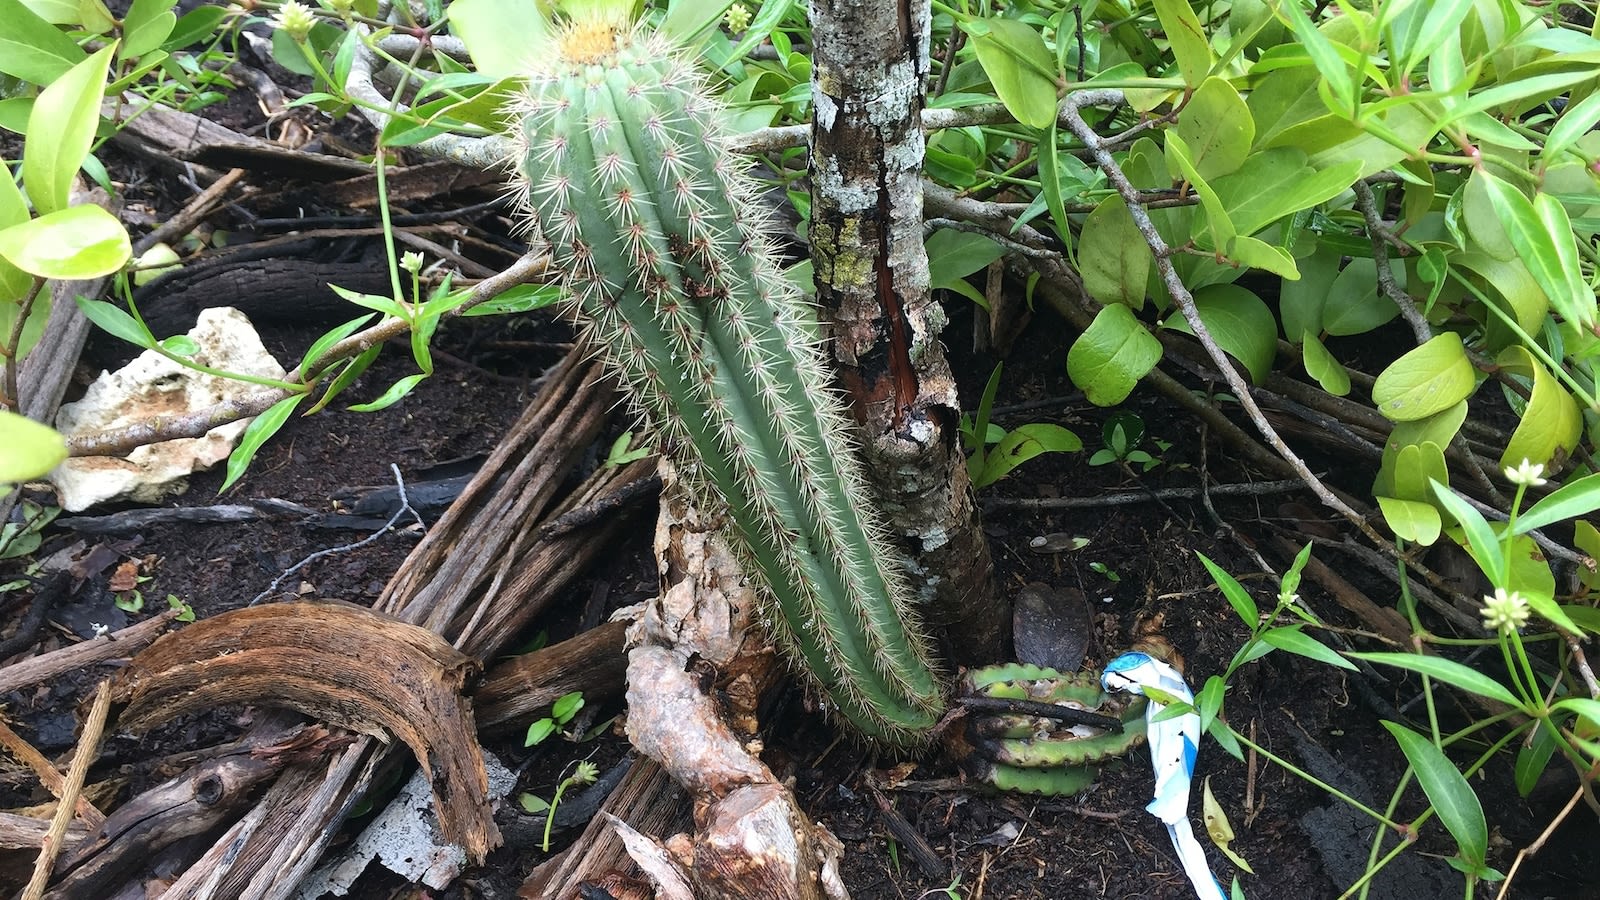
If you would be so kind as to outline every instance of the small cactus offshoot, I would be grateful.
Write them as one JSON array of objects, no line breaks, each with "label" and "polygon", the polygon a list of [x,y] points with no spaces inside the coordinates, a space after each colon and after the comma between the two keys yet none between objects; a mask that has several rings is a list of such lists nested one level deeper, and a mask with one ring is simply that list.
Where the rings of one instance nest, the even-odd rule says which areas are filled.
[{"label": "small cactus offshoot", "polygon": [[551,42],[533,62],[516,109],[516,179],[528,223],[545,237],[591,343],[598,348],[700,502],[727,509],[732,542],[771,601],[770,624],[777,638],[829,696],[838,713],[869,739],[895,744],[916,743],[942,712],[943,692],[879,523],[871,515],[838,397],[832,389],[813,308],[782,273],[745,162],[724,149],[717,123],[721,112],[699,75],[667,40],[640,30],[613,4],[587,2],[554,29]]}]

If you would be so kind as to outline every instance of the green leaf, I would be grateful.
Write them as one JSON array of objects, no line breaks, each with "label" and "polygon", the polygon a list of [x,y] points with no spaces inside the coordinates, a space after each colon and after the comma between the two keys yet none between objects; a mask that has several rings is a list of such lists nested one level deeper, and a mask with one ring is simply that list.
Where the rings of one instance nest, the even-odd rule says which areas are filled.
[{"label": "green leaf", "polygon": [[1509,564],[1505,556],[1501,545],[1484,517],[1466,501],[1435,479],[1430,484],[1439,503],[1461,526],[1473,557],[1493,585],[1505,585],[1508,581]]},{"label": "green leaf", "polygon": [[1238,266],[1270,272],[1288,280],[1299,280],[1300,274],[1293,258],[1286,249],[1243,234],[1236,234],[1227,240],[1222,249],[1227,260]]},{"label": "green leaf", "polygon": [[1330,93],[1339,102],[1336,111],[1345,114],[1353,114],[1355,107],[1356,85],[1345,62],[1334,45],[1310,20],[1298,2],[1279,2],[1277,6],[1279,13],[1286,19],[1297,38],[1308,54]]},{"label": "green leaf", "polygon": [[354,319],[332,329],[319,338],[307,349],[300,362],[300,371],[306,375],[308,384],[315,372],[309,367],[319,361],[325,352],[336,344],[352,334],[358,329],[371,320],[371,314]]},{"label": "green leaf", "polygon": [[1229,573],[1203,554],[1196,551],[1197,555],[1218,587],[1247,628],[1254,630],[1260,623],[1259,610],[1255,601],[1237,580]]},{"label": "green leaf", "polygon": [[[53,304],[42,299],[29,306],[27,321],[23,323],[15,351],[17,358],[25,358],[37,344],[47,327]],[[17,316],[23,311],[20,303],[0,301],[0,334],[10,335],[14,333]]]},{"label": "green leaf", "polygon": [[127,312],[109,302],[78,296],[74,299],[78,307],[89,320],[104,331],[127,342],[145,349],[153,349],[157,344],[157,340],[144,325]]},{"label": "green leaf", "polygon": [[1206,79],[1194,92],[1188,104],[1183,108],[1176,129],[1190,152],[1195,168],[1204,179],[1211,181],[1234,172],[1244,163],[1255,136],[1255,125],[1245,101],[1226,79],[1213,76]]},{"label": "green leaf", "polygon": [[107,67],[115,50],[115,46],[107,46],[59,77],[40,93],[30,115],[21,170],[24,187],[38,214],[43,215],[67,208],[72,183],[89,152],[100,118],[100,106],[104,95]]},{"label": "green leaf", "polygon": [[1550,130],[1541,152],[1541,160],[1547,165],[1553,165],[1562,152],[1600,124],[1600,91],[1593,91],[1581,101],[1566,108]]},{"label": "green leaf", "polygon": [[1387,652],[1353,652],[1345,654],[1351,658],[1395,667],[1423,674],[1468,692],[1514,707],[1520,707],[1522,703],[1510,690],[1494,679],[1466,665],[1440,657],[1411,653]]},{"label": "green leaf", "polygon": [[1595,295],[1581,282],[1580,269],[1576,268],[1576,249],[1565,211],[1555,199],[1541,193],[1539,201],[1532,202],[1519,190],[1496,177],[1485,168],[1473,177],[1481,175],[1496,212],[1512,245],[1557,312],[1564,318],[1590,329],[1596,322]]},{"label": "green leaf", "polygon": [[1301,343],[1303,363],[1308,375],[1315,379],[1327,393],[1342,397],[1349,393],[1351,386],[1349,373],[1326,348],[1314,333],[1307,331],[1301,334]]},{"label": "green leaf", "polygon": [[73,26],[81,24],[82,20],[78,3],[73,0],[22,0],[23,5],[31,10],[44,20],[53,25],[66,25]]},{"label": "green leaf", "polygon": [[[7,169],[0,173],[0,231],[28,221],[30,217],[27,202]],[[32,287],[33,278],[0,255],[0,308],[20,302]],[[9,326],[0,333],[9,334]]]},{"label": "green leaf", "polygon": [[1267,644],[1279,649],[1339,668],[1354,671],[1358,668],[1335,651],[1301,631],[1302,625],[1297,624],[1269,629],[1261,634],[1261,639]]},{"label": "green leaf", "polygon": [[1045,129],[1056,120],[1058,107],[1055,60],[1037,29],[1019,20],[991,18],[971,21],[963,24],[971,39],[981,65],[1000,100],[1017,121],[1034,128]]},{"label": "green leaf", "polygon": [[66,458],[68,454],[65,438],[51,427],[7,410],[0,410],[0,483],[7,482],[14,483],[32,480],[43,476]]},{"label": "green leaf", "polygon": [[453,0],[449,7],[451,31],[465,43],[479,73],[494,79],[520,76],[526,72],[526,61],[531,53],[548,52],[544,46],[550,39],[550,24],[534,0]]},{"label": "green leaf", "polygon": [[1060,124],[1053,119],[1045,132],[1039,147],[1041,157],[1039,171],[1042,196],[1048,209],[1058,237],[1067,247],[1070,256],[1070,246],[1073,232],[1065,210],[1063,183],[1064,160],[1070,161],[1075,158],[1061,154],[1059,143]]},{"label": "green leaf", "polygon": [[[1574,546],[1591,559],[1600,561],[1600,530],[1586,520],[1580,519],[1574,522]],[[1585,565],[1576,566],[1576,573],[1583,586],[1591,591],[1600,588],[1600,571],[1592,571]],[[1585,627],[1585,631],[1592,633],[1600,631],[1600,622],[1596,622],[1594,627]],[[1571,617],[1574,607],[1566,607],[1565,609]]]},{"label": "green leaf", "polygon": [[551,712],[553,718],[562,723],[569,721],[585,704],[582,693],[574,691],[563,695],[552,705]]},{"label": "green leaf", "polygon": [[1488,181],[1494,177],[1485,167],[1474,171],[1458,191],[1461,221],[1472,242],[1471,249],[1477,249],[1499,260],[1514,260],[1518,254],[1496,209],[1499,201]]},{"label": "green leaf", "polygon": [[49,85],[85,58],[83,51],[66,35],[19,0],[0,0],[0,22],[6,23],[0,30],[0,72],[40,86]]},{"label": "green leaf", "polygon": [[283,426],[298,404],[305,398],[306,394],[294,394],[279,401],[252,420],[241,436],[238,444],[228,458],[224,483],[219,489],[218,494],[224,493],[242,477],[259,448]]},{"label": "green leaf", "polygon": [[1539,721],[1531,743],[1519,749],[1514,766],[1514,776],[1519,795],[1525,798],[1531,793],[1546,768],[1557,747],[1557,739],[1553,737],[1549,725]]},{"label": "green leaf", "polygon": [[1180,72],[1186,84],[1193,86],[1200,85],[1206,77],[1215,61],[1208,37],[1188,0],[1154,0],[1153,4],[1159,20],[1170,44]]},{"label": "green leaf", "polygon": [[[1194,293],[1195,306],[1204,325],[1219,346],[1244,365],[1253,383],[1261,383],[1270,372],[1276,349],[1277,326],[1270,310],[1253,292],[1234,284],[1219,284],[1202,288]],[[1187,333],[1193,333],[1185,319],[1175,315],[1168,318],[1166,327]]]},{"label": "green leaf", "polygon": [[1103,304],[1123,304],[1137,311],[1145,304],[1147,279],[1154,260],[1125,203],[1116,195],[1102,201],[1085,219],[1079,241],[1080,273],[1087,291]]},{"label": "green leaf", "polygon": [[557,731],[557,724],[550,718],[541,718],[531,723],[525,737],[525,746],[534,746],[546,740]]},{"label": "green leaf", "polygon": [[1277,147],[1250,155],[1238,170],[1214,181],[1212,185],[1228,210],[1228,214],[1240,234],[1252,235],[1285,216],[1317,206],[1340,195],[1355,181],[1362,165],[1353,160],[1317,172],[1307,164],[1305,151],[1289,147]]},{"label": "green leaf", "polygon": [[1195,168],[1190,151],[1180,135],[1175,132],[1167,132],[1165,149],[1170,171],[1189,182],[1199,197],[1207,219],[1214,248],[1222,248],[1236,234],[1236,230],[1220,198]]},{"label": "green leaf", "polygon": [[1557,457],[1565,459],[1577,445],[1583,431],[1583,417],[1577,402],[1560,383],[1533,355],[1526,347],[1519,344],[1508,347],[1499,354],[1497,361],[1504,371],[1531,377],[1533,384],[1527,405],[1499,461],[1501,468],[1515,467],[1525,459],[1549,466]]},{"label": "green leaf", "polygon": [[1322,333],[1325,304],[1332,291],[1329,286],[1337,279],[1342,253],[1336,248],[1322,244],[1310,255],[1298,260],[1301,276],[1299,280],[1284,280],[1279,293],[1279,307],[1285,336],[1292,341],[1305,334],[1318,334]]},{"label": "green leaf", "polygon": [[1427,738],[1397,723],[1384,721],[1383,725],[1393,735],[1417,776],[1418,781],[1442,823],[1459,845],[1461,856],[1471,866],[1480,867],[1484,864],[1488,838],[1487,827],[1479,801],[1465,777],[1435,744]]},{"label": "green leaf", "polygon": [[39,277],[72,280],[83,280],[111,274],[121,269],[131,256],[131,247],[127,231],[111,213],[93,203],[58,210],[0,231],[0,254],[19,269]]},{"label": "green leaf", "polygon": [[1600,473],[1586,476],[1563,486],[1549,494],[1519,516],[1514,530],[1516,534],[1521,535],[1564,520],[1586,515],[1600,508]]},{"label": "green leaf", "polygon": [[388,389],[385,393],[375,400],[365,403],[351,405],[348,409],[359,412],[372,412],[384,409],[394,404],[411,392],[420,382],[427,378],[428,374],[424,372],[411,375],[401,378]]},{"label": "green leaf", "polygon": [[177,0],[133,0],[123,23],[123,42],[119,52],[119,60],[133,59],[163,46],[176,26],[177,16],[171,11]]},{"label": "green leaf", "polygon": [[929,236],[925,244],[928,260],[930,288],[958,290],[955,285],[967,286],[963,279],[982,270],[1004,254],[1004,250],[997,242],[983,235],[949,229],[939,229]]},{"label": "green leaf", "polygon": [[1067,358],[1068,375],[1089,401],[1098,406],[1111,406],[1122,402],[1131,392],[1139,380],[1158,363],[1162,355],[1162,346],[1126,306],[1114,304],[1102,308],[1086,331],[1073,343]]},{"label": "green leaf", "polygon": [[1418,420],[1444,410],[1469,397],[1476,388],[1475,373],[1459,336],[1453,332],[1445,332],[1403,355],[1378,376],[1372,390],[1372,398],[1380,413],[1395,422]]},{"label": "green leaf", "polygon": [[555,284],[523,284],[509,289],[490,300],[466,310],[462,316],[480,316],[512,314],[526,312],[546,307],[556,303],[562,299],[562,294],[559,286]]},{"label": "green leaf", "polygon": [[[1329,335],[1344,336],[1366,333],[1394,319],[1399,313],[1398,307],[1379,292],[1375,261],[1369,258],[1359,257],[1351,260],[1332,282],[1322,309],[1322,327]],[[1404,268],[1395,266],[1392,273],[1402,288],[1405,283]]]},{"label": "green leaf", "polygon": [[202,6],[185,14],[178,19],[164,46],[169,50],[180,50],[211,38],[227,14],[227,8],[220,6]]},{"label": "green leaf", "polygon": [[1082,449],[1082,441],[1072,432],[1064,427],[1047,423],[1031,423],[1008,432],[995,448],[986,454],[982,471],[973,480],[976,487],[984,487],[1004,477],[1020,464],[1048,452],[1075,452]]},{"label": "green leaf", "polygon": [[1442,529],[1442,521],[1438,510],[1429,503],[1377,495],[1376,499],[1386,522],[1397,537],[1424,546],[1430,546],[1437,541]]}]

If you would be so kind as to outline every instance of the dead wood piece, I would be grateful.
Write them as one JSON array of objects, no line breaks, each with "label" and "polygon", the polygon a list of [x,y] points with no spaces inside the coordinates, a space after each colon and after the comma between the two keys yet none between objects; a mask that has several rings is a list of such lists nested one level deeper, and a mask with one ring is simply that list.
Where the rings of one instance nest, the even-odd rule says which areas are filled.
[{"label": "dead wood piece", "polygon": [[[843,848],[826,830],[808,821],[792,794],[730,728],[718,703],[705,691],[698,673],[687,671],[691,654],[721,667],[735,667],[752,657],[769,668],[776,662],[752,627],[756,599],[737,559],[719,535],[716,521],[702,521],[680,492],[669,489],[658,521],[656,548],[667,589],[651,604],[631,637],[644,643],[628,653],[628,736],[638,751],[659,762],[694,798],[696,829],[692,835],[678,834],[663,844],[700,898],[811,898],[848,896],[838,878],[836,861]],[[643,865],[660,863],[657,854],[645,847]],[[671,485],[670,471],[662,476]]]},{"label": "dead wood piece", "polygon": [[[39,778],[41,785],[58,799],[65,794],[65,779],[50,761],[6,724],[0,720],[0,743],[10,754],[23,763]],[[99,827],[105,820],[105,815],[96,808],[88,798],[80,795],[75,802],[74,815],[88,827]]]},{"label": "dead wood piece", "polygon": [[136,533],[155,525],[175,523],[203,524],[247,522],[275,518],[303,518],[316,515],[316,511],[302,505],[283,500],[267,498],[236,504],[221,504],[203,507],[186,507],[134,509],[98,516],[73,516],[58,518],[53,524],[81,534],[110,535]]},{"label": "dead wood piece", "polygon": [[[36,849],[40,848],[50,827],[50,820],[9,813],[0,813],[0,850]],[[64,842],[71,845],[84,839],[89,833],[88,826],[78,823],[68,825]]]},{"label": "dead wood piece", "polygon": [[101,896],[110,891],[116,880],[148,861],[155,853],[181,839],[205,832],[220,824],[248,803],[255,789],[284,766],[280,760],[238,754],[205,762],[189,772],[141,794],[113,813],[96,833],[74,847],[72,854],[61,862],[56,873],[60,880],[46,897],[53,900]]},{"label": "dead wood piece", "polygon": [[686,796],[659,764],[647,758],[640,758],[632,765],[619,786],[610,794],[597,815],[570,849],[537,867],[519,888],[518,896],[527,900],[573,900],[578,897],[581,884],[615,879],[619,870],[630,869],[629,855],[611,822],[623,821],[639,832],[650,835],[673,833],[690,825]]},{"label": "dead wood piece", "polygon": [[798,806],[792,793],[780,783],[744,785],[711,807],[692,841],[685,835],[674,836],[666,845],[688,869],[698,897],[746,900],[815,900],[848,897],[836,868],[844,846],[825,829],[812,825]]},{"label": "dead wood piece", "polygon": [[478,726],[486,731],[524,721],[571,691],[582,691],[588,704],[619,695],[624,687],[627,656],[623,644],[628,625],[624,622],[611,622],[581,633],[568,640],[510,660],[487,673],[474,694],[474,707]]},{"label": "dead wood piece", "polygon": [[55,650],[0,669],[0,695],[24,688],[94,664],[127,658],[152,643],[181,612],[169,609],[152,618],[103,637]]},{"label": "dead wood piece", "polygon": [[462,845],[477,863],[500,841],[487,800],[488,780],[471,713],[460,695],[474,662],[430,632],[358,606],[329,602],[295,602],[237,610],[204,620],[160,640],[133,659],[117,680],[119,696],[129,704],[119,723],[126,730],[143,731],[178,715],[224,704],[247,703],[291,708],[384,740],[393,735],[408,745],[432,781],[435,805],[445,839]]},{"label": "dead wood piece", "polygon": [[22,894],[22,900],[40,900],[65,846],[65,835],[73,817],[73,810],[86,779],[89,768],[98,757],[101,740],[111,706],[110,682],[102,680],[98,685],[88,713],[84,720],[72,762],[65,777],[61,798],[35,863],[32,877]]},{"label": "dead wood piece", "polygon": [[661,762],[677,781],[700,799],[720,799],[743,784],[775,782],[772,772],[752,756],[720,716],[718,708],[699,686],[697,678],[686,670],[689,657],[680,652],[661,647],[639,647],[630,652],[628,668],[628,735],[637,750]]}]

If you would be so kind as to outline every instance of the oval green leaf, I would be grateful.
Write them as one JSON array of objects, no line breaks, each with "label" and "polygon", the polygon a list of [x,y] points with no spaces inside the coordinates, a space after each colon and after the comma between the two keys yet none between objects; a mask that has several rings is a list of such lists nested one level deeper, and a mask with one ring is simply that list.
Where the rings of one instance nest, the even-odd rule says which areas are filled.
[{"label": "oval green leaf", "polygon": [[1337,396],[1345,396],[1350,392],[1351,384],[1349,373],[1325,347],[1315,334],[1308,331],[1301,334],[1303,363],[1308,375],[1315,379],[1327,393]]},{"label": "oval green leaf", "polygon": [[68,208],[72,183],[89,152],[100,118],[100,107],[104,95],[107,69],[116,48],[112,44],[75,66],[43,90],[37,98],[30,114],[21,170],[23,185],[38,214],[42,215]]},{"label": "oval green leaf", "polygon": [[1056,120],[1058,108],[1055,59],[1037,30],[1020,20],[993,18],[974,21],[965,25],[982,67],[1001,102],[1018,121],[1033,128],[1044,129]]},{"label": "oval green leaf", "polygon": [[1470,396],[1476,387],[1475,374],[1459,335],[1447,331],[1402,356],[1381,373],[1373,386],[1372,397],[1380,412],[1392,421],[1400,422],[1420,419],[1446,409]]},{"label": "oval green leaf", "polygon": [[1126,306],[1114,304],[1101,309],[1088,329],[1075,341],[1068,354],[1067,365],[1069,377],[1090,402],[1098,406],[1111,406],[1122,402],[1142,377],[1158,363],[1162,355],[1162,346]]},{"label": "oval green leaf", "polygon": [[1192,155],[1192,160],[1199,174],[1209,182],[1238,170],[1248,155],[1255,136],[1255,126],[1248,107],[1236,89],[1224,78],[1213,76],[1206,79],[1195,91],[1180,115],[1177,127]]},{"label": "oval green leaf", "polygon": [[65,438],[52,428],[8,410],[0,410],[0,483],[27,481],[41,477],[67,458],[68,453]]},{"label": "oval green leaf", "polygon": [[1122,304],[1137,310],[1143,307],[1148,276],[1153,260],[1126,205],[1119,196],[1105,198],[1088,216],[1082,228],[1079,246],[1081,273],[1086,290],[1103,304]]},{"label": "oval green leaf", "polygon": [[1533,383],[1527,406],[1499,461],[1500,468],[1515,467],[1525,459],[1537,463],[1548,465],[1559,455],[1563,459],[1576,447],[1583,430],[1583,417],[1577,402],[1551,373],[1524,346],[1516,345],[1503,350],[1497,360],[1503,370],[1530,377]]},{"label": "oval green leaf", "polygon": [[89,279],[117,272],[132,255],[128,233],[116,218],[99,206],[87,204],[60,210],[0,231],[0,255],[20,269],[38,277],[72,280]]},{"label": "oval green leaf", "polygon": [[[1244,365],[1253,383],[1261,383],[1270,372],[1276,349],[1277,326],[1270,310],[1254,293],[1238,285],[1226,284],[1205,287],[1194,293],[1195,306],[1205,326],[1220,347]],[[1167,320],[1166,327],[1193,334],[1187,322],[1177,315]]]}]

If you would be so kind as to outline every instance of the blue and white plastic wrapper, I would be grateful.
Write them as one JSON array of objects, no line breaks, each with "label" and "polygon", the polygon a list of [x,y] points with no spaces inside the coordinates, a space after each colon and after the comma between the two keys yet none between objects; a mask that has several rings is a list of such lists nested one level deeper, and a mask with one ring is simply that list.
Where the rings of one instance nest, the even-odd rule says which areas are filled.
[{"label": "blue and white plastic wrapper", "polygon": [[[1166,707],[1147,694],[1147,735],[1155,777],[1154,798],[1145,809],[1165,824],[1179,859],[1200,900],[1227,900],[1229,895],[1210,871],[1203,849],[1196,839],[1187,815],[1190,790],[1197,757],[1200,726],[1198,715],[1192,713],[1160,721],[1154,719]],[[1128,652],[1114,659],[1106,667],[1101,678],[1103,689],[1145,695],[1144,687],[1151,687],[1168,695],[1192,703],[1193,695],[1181,674],[1172,666],[1141,652]]]}]

